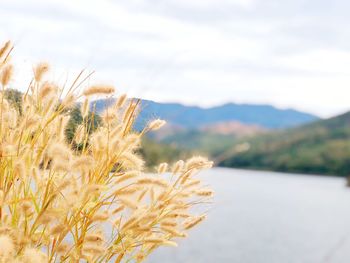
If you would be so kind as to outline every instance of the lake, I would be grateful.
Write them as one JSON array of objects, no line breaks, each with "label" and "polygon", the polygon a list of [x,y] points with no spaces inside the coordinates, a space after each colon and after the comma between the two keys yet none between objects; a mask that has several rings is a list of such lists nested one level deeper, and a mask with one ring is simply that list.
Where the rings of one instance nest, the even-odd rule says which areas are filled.
[{"label": "lake", "polygon": [[252,263],[346,263],[350,262],[350,188],[345,188],[345,179],[321,176],[300,175],[269,172],[216,168],[202,173],[202,178],[212,186],[216,193],[212,207],[208,213],[208,220],[189,232],[189,238],[181,240],[177,248],[169,247],[160,248],[149,257],[147,263],[203,263],[208,262],[219,263],[223,262]]}]

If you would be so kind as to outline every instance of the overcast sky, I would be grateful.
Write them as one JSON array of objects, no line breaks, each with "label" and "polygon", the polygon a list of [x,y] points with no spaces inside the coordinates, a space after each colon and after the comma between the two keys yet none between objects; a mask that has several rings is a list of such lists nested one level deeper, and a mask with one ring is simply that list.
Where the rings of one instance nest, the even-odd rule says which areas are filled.
[{"label": "overcast sky", "polygon": [[[53,66],[56,79],[62,79],[65,74],[74,74],[78,69],[86,68],[97,71],[93,79],[114,84],[120,92],[126,92],[131,95],[159,101],[174,101],[205,106],[210,106],[228,102],[270,104],[283,108],[290,107],[318,114],[325,117],[334,115],[350,109],[350,1],[346,0],[123,0],[59,0],[55,1],[41,0],[0,0],[0,41],[12,39],[16,46],[14,54],[17,72],[24,80],[32,64],[39,61],[49,61]],[[16,87],[23,88],[22,83],[13,83]]]}]

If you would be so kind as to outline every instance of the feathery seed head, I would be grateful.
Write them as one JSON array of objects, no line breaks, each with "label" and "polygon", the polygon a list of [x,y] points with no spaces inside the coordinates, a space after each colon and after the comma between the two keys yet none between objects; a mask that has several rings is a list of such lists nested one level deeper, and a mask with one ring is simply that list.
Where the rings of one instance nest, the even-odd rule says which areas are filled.
[{"label": "feathery seed head", "polygon": [[192,228],[204,220],[207,217],[204,215],[202,215],[197,217],[187,220],[189,221],[184,222],[184,229],[190,229]]},{"label": "feathery seed head", "polygon": [[79,156],[74,159],[72,163],[72,168],[76,171],[84,170],[85,171],[93,168],[94,166],[95,160],[90,156]]},{"label": "feathery seed head", "polygon": [[127,95],[125,94],[124,94],[120,96],[117,100],[115,105],[117,109],[120,108],[122,108],[124,105],[127,99]]},{"label": "feathery seed head", "polygon": [[81,124],[77,126],[75,131],[74,140],[77,144],[79,144],[83,142],[85,138],[86,133],[85,132],[86,129],[85,128],[84,124]]},{"label": "feathery seed head", "polygon": [[166,124],[166,121],[159,119],[157,119],[152,121],[148,124],[147,128],[150,130],[154,131],[158,130]]},{"label": "feathery seed head", "polygon": [[13,67],[10,63],[9,65],[6,65],[2,70],[0,78],[0,83],[1,81],[2,86],[7,86],[11,79],[13,74]]},{"label": "feathery seed head", "polygon": [[138,208],[138,204],[134,201],[126,197],[121,196],[119,197],[118,198],[123,205],[132,209],[136,210]]},{"label": "feathery seed head", "polygon": [[202,196],[209,197],[213,196],[214,192],[210,189],[199,189],[201,190],[196,190],[195,192],[198,196]]},{"label": "feathery seed head", "polygon": [[213,163],[213,162],[207,160],[209,159],[200,156],[196,156],[187,160],[186,165],[186,169],[207,169],[212,167]]},{"label": "feathery seed head", "polygon": [[67,147],[61,143],[56,143],[52,144],[48,151],[49,156],[54,160],[58,160],[56,159],[67,161],[69,162],[71,158],[72,154],[71,150]]},{"label": "feathery seed head", "polygon": [[158,166],[158,170],[157,170],[159,174],[165,173],[167,171],[168,165],[167,163],[162,163]]},{"label": "feathery seed head", "polygon": [[174,165],[172,169],[172,173],[175,174],[176,174],[182,171],[183,168],[185,163],[184,162],[183,160],[178,160],[180,161],[177,161]]},{"label": "feathery seed head", "polygon": [[36,81],[36,82],[40,82],[41,81],[43,76],[48,72],[49,68],[49,67],[48,63],[44,62],[40,63],[34,68],[34,77]]},{"label": "feathery seed head", "polygon": [[60,235],[62,232],[66,230],[66,226],[62,224],[58,224],[60,225],[57,225],[51,229],[50,234],[53,236]]},{"label": "feathery seed head", "polygon": [[11,45],[11,43],[12,42],[8,41],[0,48],[0,57],[1,61],[6,55],[6,52],[10,49]]},{"label": "feathery seed head", "polygon": [[92,233],[87,235],[86,234],[84,241],[88,243],[98,243],[103,241],[104,240],[104,236],[100,233]]},{"label": "feathery seed head", "polygon": [[120,176],[116,179],[115,183],[118,184],[119,184],[125,181],[138,177],[141,174],[137,171],[128,171],[124,173],[122,173],[124,174]]},{"label": "feathery seed head", "polygon": [[81,113],[83,118],[86,118],[88,116],[90,103],[89,104],[89,100],[90,99],[86,98],[85,99],[81,106]]},{"label": "feathery seed head", "polygon": [[44,100],[48,97],[53,96],[51,95],[56,95],[58,89],[56,85],[52,83],[46,82],[44,82],[41,86],[40,90],[39,91],[39,98],[40,100]]},{"label": "feathery seed head", "polygon": [[107,211],[101,211],[103,212],[99,212],[93,215],[91,219],[91,221],[95,221],[93,222],[100,221],[104,221],[108,220],[109,216],[109,212]]},{"label": "feathery seed head", "polygon": [[66,95],[62,101],[61,106],[66,109],[68,109],[74,107],[76,104],[76,96],[72,93],[70,93]]},{"label": "feathery seed head", "polygon": [[89,97],[87,96],[100,95],[109,95],[114,93],[115,92],[115,88],[113,86],[107,85],[94,85],[89,87],[83,91],[83,95]]}]

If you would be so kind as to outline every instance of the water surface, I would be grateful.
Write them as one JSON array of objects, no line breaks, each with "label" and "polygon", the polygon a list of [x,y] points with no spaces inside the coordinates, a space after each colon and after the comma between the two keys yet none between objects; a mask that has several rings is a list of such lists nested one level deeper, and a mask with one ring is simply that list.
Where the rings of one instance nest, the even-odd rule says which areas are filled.
[{"label": "water surface", "polygon": [[303,175],[285,174],[280,173],[217,168],[202,173],[203,179],[210,184],[216,193],[214,204],[209,212],[207,221],[190,232],[189,238],[181,240],[177,248],[167,247],[158,249],[146,262],[152,263],[203,263],[207,262],[260,263],[350,263],[350,188],[345,188],[345,180],[341,178]]}]

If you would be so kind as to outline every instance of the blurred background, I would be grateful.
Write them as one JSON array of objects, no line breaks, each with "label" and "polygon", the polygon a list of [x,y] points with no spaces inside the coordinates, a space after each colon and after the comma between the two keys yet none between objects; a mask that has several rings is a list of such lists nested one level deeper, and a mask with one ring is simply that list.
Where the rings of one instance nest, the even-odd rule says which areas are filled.
[{"label": "blurred background", "polygon": [[[74,77],[83,68],[96,71],[88,82],[102,81],[116,86],[118,94],[126,93],[131,97],[142,99],[142,110],[134,129],[141,129],[150,119],[161,118],[168,122],[167,126],[144,139],[142,152],[150,170],[159,162],[169,162],[195,154],[207,155],[214,160],[217,167],[203,175],[216,192],[216,198],[209,212],[209,219],[176,249],[161,249],[149,258],[148,262],[350,262],[350,189],[346,180],[350,174],[350,50],[348,44],[350,40],[350,2],[343,0],[326,1],[322,0],[162,0],[77,0],[73,1],[13,0],[0,2],[0,41],[12,40],[16,46],[13,55],[17,78],[11,84],[13,89],[24,92],[30,80],[33,65],[40,61],[48,61],[52,66],[52,78],[62,83]],[[95,101],[99,113],[112,101]]]}]

